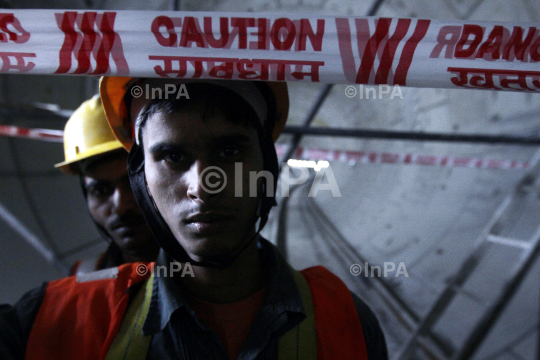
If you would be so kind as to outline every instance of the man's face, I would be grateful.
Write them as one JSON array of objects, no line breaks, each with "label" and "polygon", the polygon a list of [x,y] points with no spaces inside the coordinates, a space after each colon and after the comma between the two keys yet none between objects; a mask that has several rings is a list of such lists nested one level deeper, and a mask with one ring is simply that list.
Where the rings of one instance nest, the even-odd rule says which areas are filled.
[{"label": "man's face", "polygon": [[116,154],[90,163],[83,171],[84,186],[87,192],[87,204],[92,217],[108,234],[119,247],[124,254],[136,255],[140,254],[147,255],[149,250],[155,252],[156,244],[137,204],[130,186],[126,168],[127,160],[127,153],[119,150]]},{"label": "man's face", "polygon": [[[249,171],[260,172],[263,168],[263,161],[256,129],[233,124],[217,109],[203,121],[201,114],[203,110],[202,105],[170,114],[158,112],[148,118],[142,134],[145,163],[145,173],[148,190],[163,218],[179,243],[194,260],[214,259],[234,253],[249,237],[254,235],[258,198],[249,196]],[[219,183],[218,178],[201,176],[213,172],[209,167],[219,167],[226,176],[226,185],[219,193],[210,193],[217,188],[212,186]],[[242,163],[242,173],[236,179],[235,174],[235,163]],[[242,182],[242,193],[235,196],[235,182]]]}]

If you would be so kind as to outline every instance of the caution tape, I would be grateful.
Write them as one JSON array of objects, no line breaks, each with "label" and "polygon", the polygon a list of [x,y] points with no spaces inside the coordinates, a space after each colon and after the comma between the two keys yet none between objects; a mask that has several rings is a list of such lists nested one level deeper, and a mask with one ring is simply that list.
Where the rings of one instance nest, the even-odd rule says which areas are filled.
[{"label": "caution tape", "polygon": [[[500,159],[490,159],[467,157],[459,157],[402,153],[344,151],[336,150],[315,149],[303,148],[299,147],[294,154],[295,158],[310,160],[319,160],[347,162],[351,164],[411,164],[428,166],[449,167],[459,167],[483,169],[513,169],[520,170],[529,168],[529,163],[521,161]],[[276,151],[280,157],[285,154],[286,146],[277,144]]]},{"label": "caution tape", "polygon": [[37,129],[32,129],[6,125],[0,125],[0,135],[4,136],[24,138],[46,141],[51,142],[63,142],[63,130]]},{"label": "caution tape", "polygon": [[[331,16],[302,13],[240,13],[226,12],[114,11],[32,10],[2,9],[0,13],[0,73],[68,75],[108,75],[113,76],[282,81],[387,85],[438,88],[460,88],[540,92],[540,23],[485,21]],[[346,95],[352,97],[353,88]]]}]

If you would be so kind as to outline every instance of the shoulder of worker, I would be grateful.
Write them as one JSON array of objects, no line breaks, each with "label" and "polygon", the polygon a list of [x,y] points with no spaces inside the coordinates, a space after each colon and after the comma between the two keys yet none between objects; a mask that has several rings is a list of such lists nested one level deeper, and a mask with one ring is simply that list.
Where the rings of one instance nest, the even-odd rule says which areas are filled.
[{"label": "shoulder of worker", "polygon": [[334,305],[339,304],[347,307],[347,298],[337,294],[350,294],[361,325],[368,355],[368,359],[387,360],[388,358],[386,343],[384,335],[377,318],[373,312],[363,300],[347,288],[341,279],[324,267],[320,266],[316,266],[300,271],[310,279],[311,286],[323,289],[323,291],[332,293],[329,295],[332,300]]},{"label": "shoulder of worker", "polygon": [[[80,306],[86,309],[109,307],[112,312],[117,303],[127,296],[129,290],[149,277],[153,263],[134,263],[123,265],[117,268],[112,268],[60,279],[48,282],[24,295],[15,305],[0,305],[0,359],[24,359],[26,346],[35,321],[46,322],[49,330],[65,323],[71,323],[81,316]],[[99,311],[100,316],[111,317],[107,311]],[[82,313],[89,314],[88,310]]]},{"label": "shoulder of worker", "polygon": [[127,263],[119,266],[80,274],[52,281],[47,284],[44,300],[47,304],[66,305],[73,301],[75,297],[83,296],[88,303],[100,301],[104,298],[121,298],[130,288],[148,278],[152,272],[153,263]]}]

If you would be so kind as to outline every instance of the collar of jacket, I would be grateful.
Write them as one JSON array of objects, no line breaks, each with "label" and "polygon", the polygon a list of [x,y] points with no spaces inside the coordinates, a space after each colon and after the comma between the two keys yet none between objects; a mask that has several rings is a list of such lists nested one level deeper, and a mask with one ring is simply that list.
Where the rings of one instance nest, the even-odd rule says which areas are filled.
[{"label": "collar of jacket", "polygon": [[[261,237],[258,243],[259,251],[262,257],[269,275],[267,286],[267,294],[259,313],[268,321],[269,331],[275,331],[286,324],[287,329],[292,328],[306,317],[300,293],[286,261],[274,245]],[[170,277],[161,277],[155,276],[150,307],[143,329],[144,335],[153,335],[163,330],[169,322],[174,312],[185,310],[201,325],[183,294],[180,286]],[[170,258],[161,250],[156,262],[155,269],[161,266],[169,267]]]}]

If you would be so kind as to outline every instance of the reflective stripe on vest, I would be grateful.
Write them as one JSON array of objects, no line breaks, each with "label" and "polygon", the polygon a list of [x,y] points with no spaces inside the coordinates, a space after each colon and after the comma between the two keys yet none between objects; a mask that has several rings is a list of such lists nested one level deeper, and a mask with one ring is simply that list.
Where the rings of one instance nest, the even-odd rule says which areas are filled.
[{"label": "reflective stripe on vest", "polygon": [[278,360],[285,360],[294,359],[303,360],[317,359],[317,342],[313,304],[309,287],[305,279],[300,272],[290,268],[300,293],[305,310],[306,318],[300,323],[280,338],[278,344]]},{"label": "reflective stripe on vest", "polygon": [[139,290],[129,307],[123,319],[122,324],[107,354],[105,360],[118,360],[122,359],[131,360],[145,360],[151,339],[151,336],[144,336],[142,329],[150,307],[154,275],[152,272],[151,278],[145,281],[143,288]]}]

